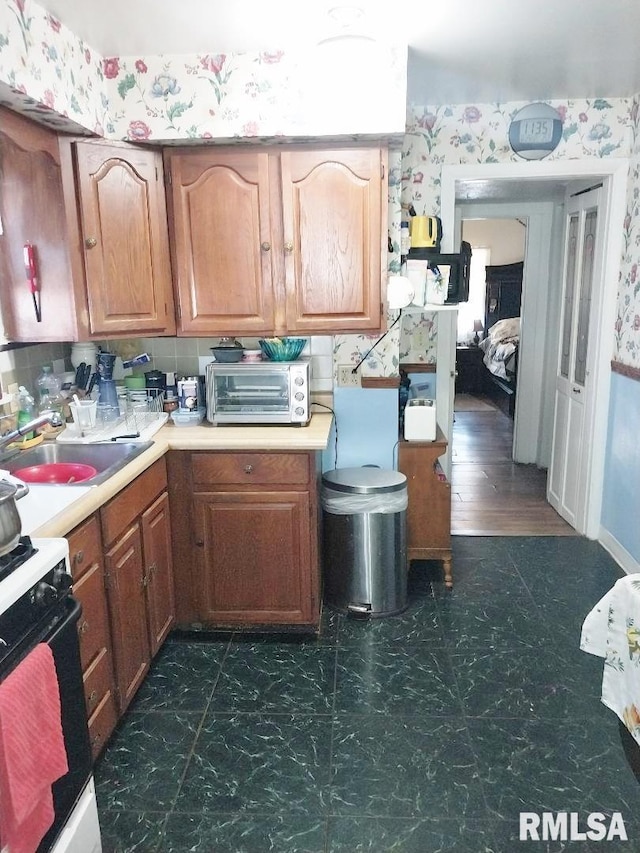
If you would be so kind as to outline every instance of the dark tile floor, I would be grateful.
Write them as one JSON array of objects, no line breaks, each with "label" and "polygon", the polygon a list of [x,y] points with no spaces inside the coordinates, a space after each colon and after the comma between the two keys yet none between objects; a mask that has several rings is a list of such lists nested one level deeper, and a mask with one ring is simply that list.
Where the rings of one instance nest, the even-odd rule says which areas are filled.
[{"label": "dark tile floor", "polygon": [[[361,623],[327,612],[320,639],[292,640],[236,634],[206,640],[190,636],[170,638],[95,771],[105,851],[232,853],[356,851],[426,853],[512,853],[516,851],[640,851],[640,788],[624,759],[615,716],[599,702],[602,662],[578,650],[582,618],[621,574],[598,544],[574,537],[454,538],[454,543],[454,591],[445,591],[434,565],[414,562],[410,580],[410,607],[402,616]],[[560,811],[622,813],[630,842],[518,842],[519,812]]]}]

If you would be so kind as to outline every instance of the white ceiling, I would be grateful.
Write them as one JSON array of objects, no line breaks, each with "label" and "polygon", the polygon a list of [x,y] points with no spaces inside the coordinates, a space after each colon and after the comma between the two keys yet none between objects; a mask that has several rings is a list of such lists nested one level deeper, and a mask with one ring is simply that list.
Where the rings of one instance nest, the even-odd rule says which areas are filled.
[{"label": "white ceiling", "polygon": [[[408,101],[428,105],[583,97],[621,97],[640,93],[640,0],[456,0],[396,3],[391,0],[343,0],[363,8],[371,34],[409,46]],[[311,45],[323,34],[328,34],[327,11],[341,0],[235,0],[181,0],[177,2],[146,0],[39,0],[40,4],[104,56],[249,51]]]}]

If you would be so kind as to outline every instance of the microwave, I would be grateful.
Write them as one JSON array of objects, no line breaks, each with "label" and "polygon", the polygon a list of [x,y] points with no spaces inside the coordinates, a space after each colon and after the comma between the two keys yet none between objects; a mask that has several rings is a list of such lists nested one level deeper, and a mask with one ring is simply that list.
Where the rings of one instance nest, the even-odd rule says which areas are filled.
[{"label": "microwave", "polygon": [[310,363],[308,359],[301,359],[291,362],[223,363],[211,362],[206,367],[206,395],[207,419],[214,424],[278,424],[307,425],[310,419]]}]

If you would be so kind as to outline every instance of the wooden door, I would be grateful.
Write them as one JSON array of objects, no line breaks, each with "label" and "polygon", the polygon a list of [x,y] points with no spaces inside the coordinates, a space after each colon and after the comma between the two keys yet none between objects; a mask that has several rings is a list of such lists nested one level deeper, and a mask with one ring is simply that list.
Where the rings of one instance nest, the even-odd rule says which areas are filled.
[{"label": "wooden door", "polygon": [[120,713],[125,710],[148,672],[150,659],[150,650],[147,625],[141,530],[139,524],[134,524],[105,555],[105,563],[116,677]]},{"label": "wooden door", "polygon": [[290,333],[378,331],[381,326],[381,286],[383,267],[383,248],[386,257],[386,150],[375,147],[362,149],[310,150],[290,150],[281,152],[281,168],[286,294],[286,329]]},{"label": "wooden door", "polygon": [[[56,133],[9,111],[0,110],[0,298],[4,331],[7,339],[15,342],[64,341],[76,339],[76,314],[65,224],[65,212],[59,148]],[[41,322],[37,317],[25,275],[23,245],[30,241],[35,249],[40,290],[38,296],[41,312]]]},{"label": "wooden door", "polygon": [[166,154],[168,177],[171,187],[171,219],[178,304],[178,334],[194,335],[261,334],[273,329],[274,301],[272,283],[273,252],[278,251],[272,236],[270,190],[270,156],[265,152],[210,148],[203,151],[177,149]]},{"label": "wooden door", "polygon": [[169,256],[167,221],[161,155],[153,151],[128,146],[76,142],[75,147],[77,189],[81,219],[81,238],[83,245],[91,334],[175,334],[175,317]]},{"label": "wooden door", "polygon": [[599,190],[595,189],[570,200],[567,208],[563,286],[563,299],[556,381],[552,456],[547,486],[547,498],[556,511],[580,533],[585,533],[587,520],[587,499],[586,488],[590,455],[588,448],[590,437],[585,427],[585,419],[592,392],[593,347],[589,347],[592,301],[599,305],[601,261],[603,247],[602,226],[598,227]]},{"label": "wooden door", "polygon": [[280,491],[228,491],[216,493],[197,493],[194,497],[196,550],[201,556],[200,620],[204,622],[223,624],[258,624],[311,623],[318,620],[314,614],[310,538],[310,500],[308,492]]},{"label": "wooden door", "polygon": [[164,493],[143,513],[141,520],[143,543],[149,637],[152,657],[157,653],[175,622],[175,609],[172,566],[171,535],[168,494]]}]

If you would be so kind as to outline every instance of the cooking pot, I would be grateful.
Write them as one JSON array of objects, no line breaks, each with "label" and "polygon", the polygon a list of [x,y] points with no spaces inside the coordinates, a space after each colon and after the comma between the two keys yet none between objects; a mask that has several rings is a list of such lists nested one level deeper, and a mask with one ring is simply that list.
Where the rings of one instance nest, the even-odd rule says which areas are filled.
[{"label": "cooking pot", "polygon": [[19,482],[12,482],[2,479],[0,483],[0,558],[15,548],[19,541],[22,529],[21,521],[16,504],[16,500],[26,495],[29,490],[26,484]]}]

